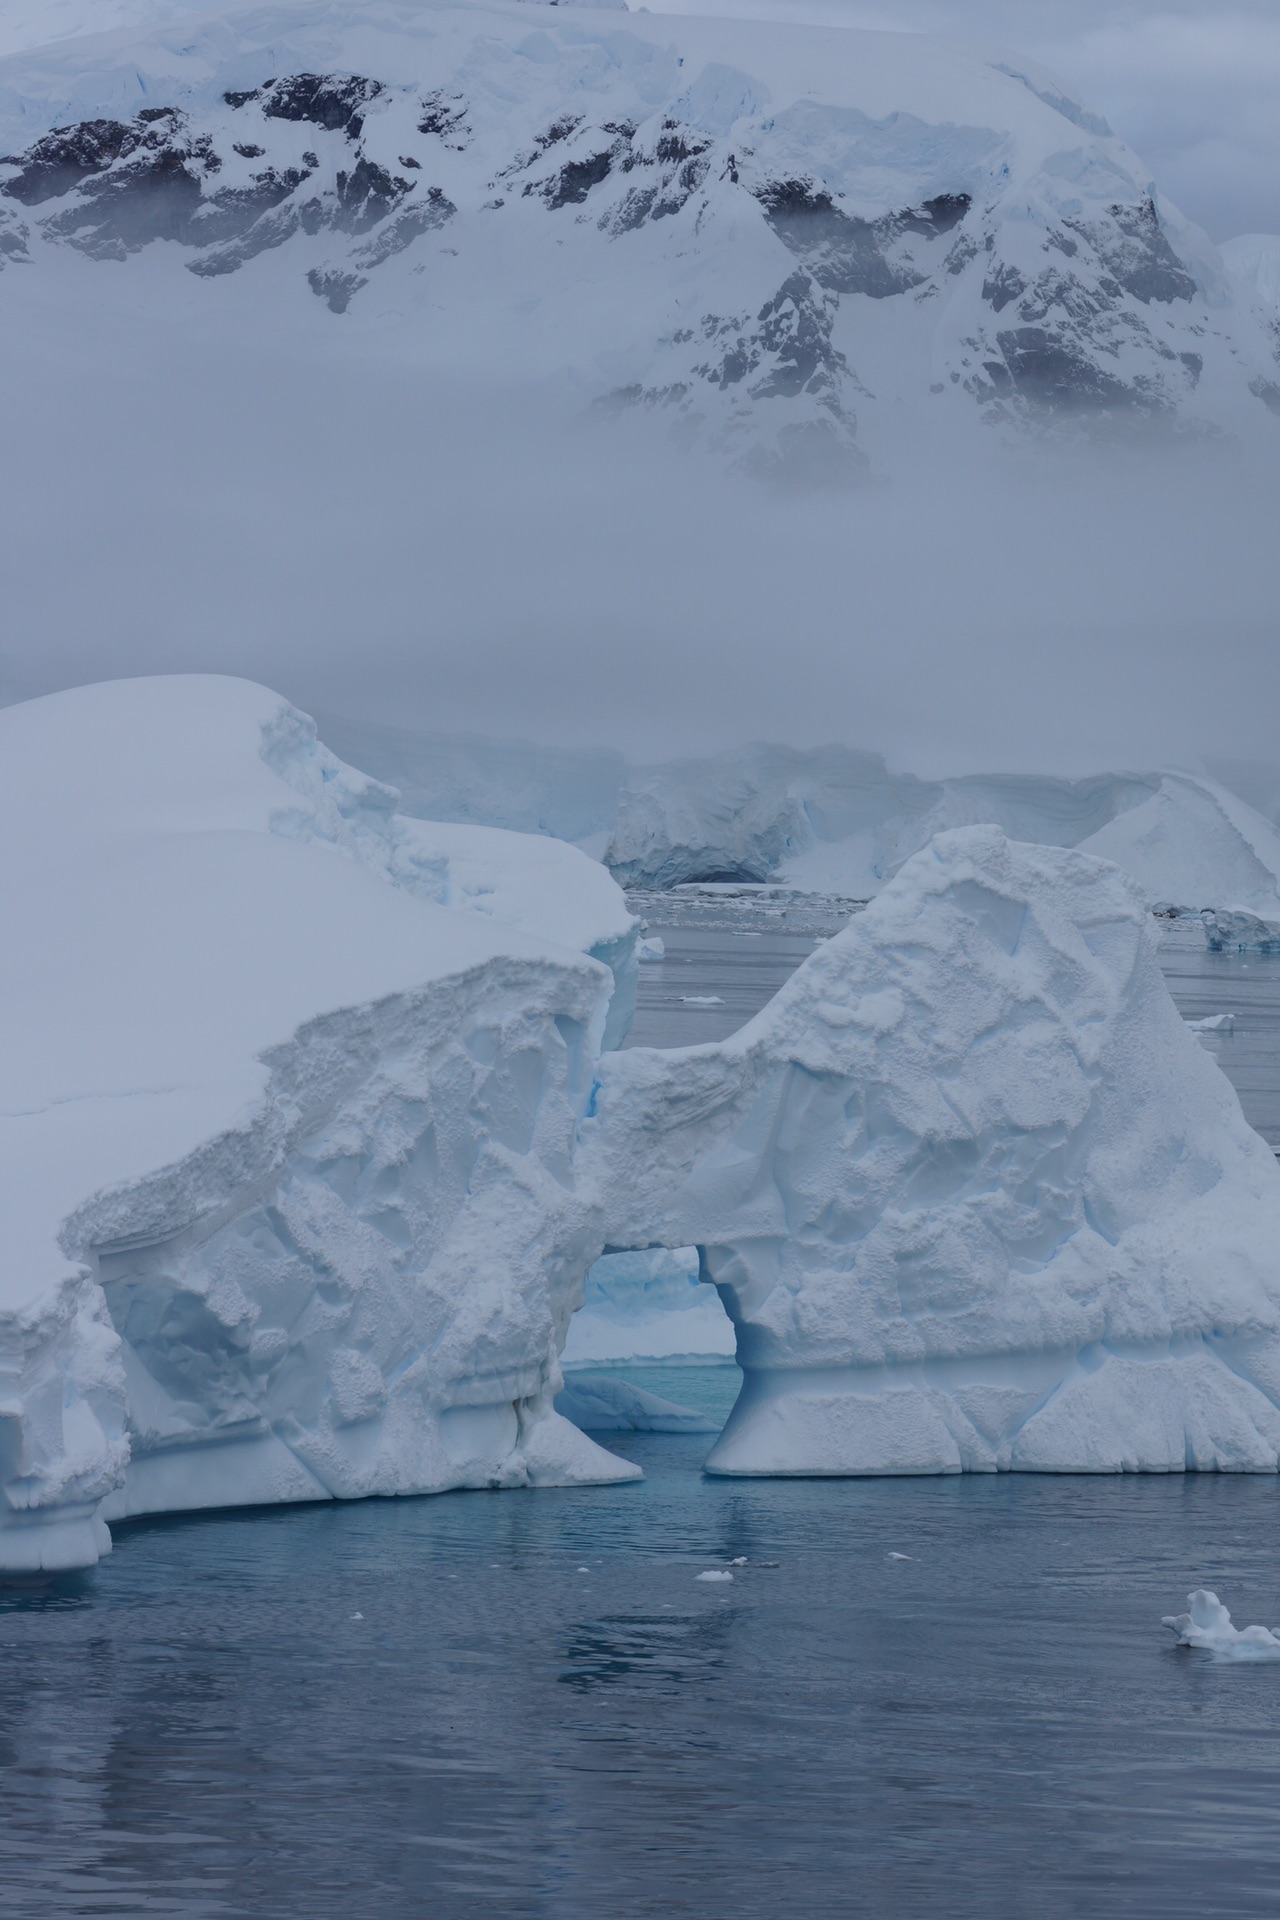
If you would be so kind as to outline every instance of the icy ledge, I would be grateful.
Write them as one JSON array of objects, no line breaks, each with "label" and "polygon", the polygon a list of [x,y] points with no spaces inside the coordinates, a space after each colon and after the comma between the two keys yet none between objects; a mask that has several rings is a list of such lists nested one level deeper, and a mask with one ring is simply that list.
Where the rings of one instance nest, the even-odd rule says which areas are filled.
[{"label": "icy ledge", "polygon": [[394,792],[346,768],[318,743],[311,723],[277,696],[245,682],[195,676],[90,687],[0,712],[0,876],[7,926],[0,952],[0,1158],[5,1248],[0,1276],[0,1569],[90,1565],[110,1543],[106,1521],[125,1514],[255,1502],[633,1477],[554,1411],[559,1352],[599,1225],[573,1178],[574,1136],[620,988],[594,952],[612,952],[625,983],[632,923],[609,876],[574,849],[481,829],[433,831],[396,815]]},{"label": "icy ledge", "polygon": [[671,1053],[636,1049],[605,1059],[581,1158],[599,1190],[610,1248],[696,1245],[734,1323],[745,1386],[707,1466],[723,1474],[836,1474],[1223,1469],[1275,1471],[1280,1448],[1280,1169],[1242,1117],[1234,1091],[1175,1011],[1157,968],[1155,936],[1139,889],[1113,866],[1077,852],[1015,844],[989,826],[941,833],[840,935],[819,948],[763,1012],[728,1041]]}]

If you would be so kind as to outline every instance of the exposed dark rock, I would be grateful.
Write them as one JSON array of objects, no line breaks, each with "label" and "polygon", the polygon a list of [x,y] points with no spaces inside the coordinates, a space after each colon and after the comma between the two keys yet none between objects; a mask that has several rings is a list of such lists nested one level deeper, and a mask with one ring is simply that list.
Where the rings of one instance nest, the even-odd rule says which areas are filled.
[{"label": "exposed dark rock", "polygon": [[751,390],[754,398],[792,397],[805,392],[822,397],[830,404],[838,406],[839,380],[849,371],[844,355],[833,347],[831,337],[833,312],[822,302],[812,279],[803,271],[792,275],[759,312],[757,337],[762,355],[773,356],[774,366]]},{"label": "exposed dark rock", "polygon": [[1058,413],[1148,410],[1160,407],[1160,396],[1136,382],[1129,384],[1101,368],[1072,337],[1041,327],[1024,326],[1001,333],[996,337],[1012,391],[1035,408]]},{"label": "exposed dark rock", "polygon": [[982,298],[997,313],[1026,292],[1027,283],[1017,269],[1003,262],[995,271],[987,276],[982,287]]},{"label": "exposed dark rock", "polygon": [[[214,245],[245,236],[262,215],[273,210],[291,195],[310,175],[306,170],[292,169],[280,172],[268,168],[244,188],[226,188],[206,199],[180,237],[193,246]],[[240,257],[249,258],[266,247],[255,246]],[[285,233],[265,243],[276,246]]]},{"label": "exposed dark rock", "polygon": [[236,271],[248,261],[262,253],[284,244],[300,227],[298,210],[285,206],[276,213],[268,213],[257,219],[244,236],[231,244],[220,247],[210,247],[187,264],[189,271],[201,278],[217,277]]},{"label": "exposed dark rock", "polygon": [[438,187],[431,187],[425,200],[404,209],[387,222],[354,256],[360,266],[371,268],[402,251],[421,235],[444,226],[456,214],[457,208]]},{"label": "exposed dark rock", "polygon": [[315,294],[325,299],[331,311],[337,315],[345,312],[354,294],[367,283],[363,276],[342,271],[313,269],[308,274],[308,283]]},{"label": "exposed dark rock", "polygon": [[401,155],[399,158],[399,164],[411,170],[420,170],[421,164],[417,159],[410,157]]},{"label": "exposed dark rock", "polygon": [[142,140],[137,128],[110,120],[94,120],[55,130],[42,138],[14,162],[23,170],[1,187],[0,191],[30,208],[71,192],[84,181],[109,169],[117,160],[133,152]]},{"label": "exposed dark rock", "polygon": [[253,159],[262,157],[265,151],[262,147],[249,143],[235,143],[232,150],[240,156],[247,159]]},{"label": "exposed dark rock", "polygon": [[382,167],[362,158],[350,174],[340,170],[337,176],[337,210],[331,222],[336,228],[354,234],[366,232],[386,218],[412,188],[412,183],[391,175]]},{"label": "exposed dark rock", "polygon": [[223,101],[237,111],[250,102],[259,98],[264,89],[257,88],[248,90],[223,92]]},{"label": "exposed dark rock", "polygon": [[1249,391],[1265,405],[1274,414],[1280,415],[1280,385],[1263,377],[1256,377],[1249,382]]},{"label": "exposed dark rock", "polygon": [[1203,356],[1196,352],[1182,351],[1177,356],[1186,370],[1193,386],[1199,382],[1203,369]]},{"label": "exposed dark rock", "polygon": [[185,155],[174,148],[167,148],[82,184],[79,201],[46,222],[46,232],[67,237],[78,249],[96,258],[119,258],[161,238],[186,242],[191,221],[202,205],[202,186],[198,175],[189,168]]},{"label": "exposed dark rock", "polygon": [[361,110],[384,91],[382,83],[360,76],[321,76],[302,74],[275,82],[264,97],[262,110],[265,117],[314,124],[328,131],[341,131],[354,142],[363,130],[364,118]]},{"label": "exposed dark rock", "polygon": [[567,162],[553,179],[539,186],[531,182],[524,192],[540,192],[549,208],[554,210],[570,204],[578,204],[585,201],[593,187],[601,183],[610,173],[613,160],[612,148],[576,160]]},{"label": "exposed dark rock", "polygon": [[891,263],[885,256],[884,243],[893,231],[889,219],[873,223],[844,213],[833,204],[830,194],[806,181],[793,180],[770,183],[756,192],[771,228],[791,251],[801,258],[820,286],[838,293],[860,293],[882,299],[922,284],[926,276],[909,266]]},{"label": "exposed dark rock", "polygon": [[1144,303],[1194,299],[1196,283],[1170,244],[1160,224],[1154,201],[1148,195],[1135,207],[1112,205],[1110,226],[1067,219],[1062,223],[1090,245],[1104,268],[1125,292]]},{"label": "exposed dark rock", "polygon": [[454,151],[465,151],[470,135],[470,128],[466,123],[467,107],[464,97],[459,94],[448,94],[438,91],[426,96],[422,102],[422,113],[417,130],[424,135],[435,135]]}]

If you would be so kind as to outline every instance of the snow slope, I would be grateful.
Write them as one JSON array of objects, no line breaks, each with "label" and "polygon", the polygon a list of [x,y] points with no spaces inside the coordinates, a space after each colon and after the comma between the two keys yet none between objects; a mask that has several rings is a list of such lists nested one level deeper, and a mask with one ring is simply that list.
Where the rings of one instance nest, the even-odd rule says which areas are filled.
[{"label": "snow slope", "polygon": [[583,1135],[583,1168],[600,1188],[608,1242],[617,1247],[696,1245],[735,1325],[744,1389],[707,1465],[721,1473],[924,1473],[969,1470],[1276,1470],[1280,1446],[1280,1167],[1244,1121],[1234,1091],[1174,1010],[1156,962],[1157,938],[1140,891],[1113,866],[1074,851],[1014,844],[990,826],[940,834],[841,933],[818,949],[759,1015],[727,1041],[672,1053],[637,1048],[608,1057]]},{"label": "snow slope", "polygon": [[1086,418],[1271,432],[1266,410],[1280,405],[1266,328],[1204,237],[1158,198],[1139,159],[1048,75],[909,35],[496,3],[295,0],[75,39],[0,61],[0,260],[41,277],[73,261],[58,298],[124,297],[110,266],[155,251],[159,270],[145,283],[152,322],[182,309],[176,281],[203,280],[231,346],[262,318],[323,300],[356,354],[387,351],[455,378],[503,376],[552,392],[567,415],[645,416],[753,471],[841,481],[892,459],[906,436]]},{"label": "snow slope", "polygon": [[513,836],[400,823],[391,791],[344,766],[317,743],[313,724],[277,696],[243,681],[194,676],[91,686],[0,712],[0,880],[7,912],[0,966],[0,1173],[5,1230],[0,1295],[0,1567],[85,1565],[108,1543],[102,1516],[194,1506],[627,1475],[552,1412],[558,1352],[594,1234],[594,1215],[573,1189],[571,1147],[615,990],[610,971],[582,950],[626,943],[628,917],[613,882],[575,850]]}]

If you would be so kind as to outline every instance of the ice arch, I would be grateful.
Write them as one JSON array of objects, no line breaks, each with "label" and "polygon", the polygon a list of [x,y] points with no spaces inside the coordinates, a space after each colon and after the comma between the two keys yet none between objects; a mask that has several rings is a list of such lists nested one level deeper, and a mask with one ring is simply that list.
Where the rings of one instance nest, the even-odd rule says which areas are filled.
[{"label": "ice arch", "polygon": [[727,1041],[670,1052],[636,1049],[603,1058],[578,1161],[599,1195],[605,1240],[616,1246],[697,1244],[734,1322],[745,1385],[707,1466],[718,1473],[929,1473],[967,1470],[1275,1470],[1280,1456],[1280,1169],[1244,1120],[1232,1088],[1182,1024],[1160,976],[1146,902],[1118,869],[1078,853],[1011,843],[994,827],[940,834],[845,931],[819,949],[757,1017]]}]

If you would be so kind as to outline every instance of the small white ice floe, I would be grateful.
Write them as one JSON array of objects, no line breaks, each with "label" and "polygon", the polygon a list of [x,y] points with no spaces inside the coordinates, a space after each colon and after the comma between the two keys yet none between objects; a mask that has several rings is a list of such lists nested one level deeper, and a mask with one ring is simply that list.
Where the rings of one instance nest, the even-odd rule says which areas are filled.
[{"label": "small white ice floe", "polygon": [[723,1006],[725,1003],[722,997],[713,995],[695,995],[691,996],[681,996],[683,1003],[698,1006]]},{"label": "small white ice floe", "polygon": [[364,1617],[362,1612],[357,1611],[350,1616],[352,1621],[362,1621]]},{"label": "small white ice floe", "polygon": [[580,1566],[575,1570],[580,1574],[585,1574],[590,1572],[590,1569],[586,1566]]},{"label": "small white ice floe", "polygon": [[1163,1617],[1163,1624],[1172,1629],[1178,1637],[1177,1645],[1205,1649],[1221,1660],[1244,1661],[1280,1661],[1280,1635],[1260,1625],[1252,1625],[1241,1630],[1234,1627],[1228,1610],[1211,1591],[1200,1589],[1188,1595],[1189,1613]]},{"label": "small white ice floe", "polygon": [[665,956],[665,945],[663,939],[658,936],[648,936],[640,940],[636,950],[638,960],[644,962],[662,960]]},{"label": "small white ice floe", "polygon": [[1229,1012],[1196,1019],[1190,1019],[1185,1022],[1190,1032],[1207,1033],[1234,1030],[1234,1015]]},{"label": "small white ice floe", "polygon": [[706,1570],[695,1575],[697,1582],[720,1583],[732,1582],[733,1574],[726,1570]]},{"label": "small white ice floe", "polygon": [[896,1551],[890,1551],[887,1555],[888,1560],[895,1562],[904,1561],[909,1561],[912,1557]]},{"label": "small white ice floe", "polygon": [[746,1566],[748,1562],[746,1555],[730,1559],[729,1566],[734,1567]]}]

